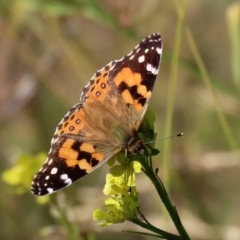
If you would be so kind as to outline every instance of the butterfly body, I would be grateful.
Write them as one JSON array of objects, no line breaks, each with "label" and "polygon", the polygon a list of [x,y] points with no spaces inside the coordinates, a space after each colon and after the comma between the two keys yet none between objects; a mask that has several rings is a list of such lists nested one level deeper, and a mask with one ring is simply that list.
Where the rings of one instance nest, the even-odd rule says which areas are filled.
[{"label": "butterfly body", "polygon": [[113,61],[100,70],[96,72],[84,89],[80,98],[80,102],[70,109],[59,124],[55,132],[51,142],[51,148],[48,154],[47,160],[39,171],[35,176],[32,183],[32,194],[41,195],[49,194],[71,184],[75,181],[96,169],[121,150],[127,151],[131,154],[141,153],[143,149],[142,140],[138,138],[136,133],[146,112],[156,77],[158,72],[162,50],[161,38],[159,34],[153,34],[143,40],[127,55],[122,59]]}]

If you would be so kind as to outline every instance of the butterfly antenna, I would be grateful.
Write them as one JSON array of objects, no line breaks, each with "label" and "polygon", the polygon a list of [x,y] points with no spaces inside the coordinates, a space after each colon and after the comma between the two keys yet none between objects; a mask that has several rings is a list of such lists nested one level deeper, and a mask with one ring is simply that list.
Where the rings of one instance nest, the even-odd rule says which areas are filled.
[{"label": "butterfly antenna", "polygon": [[150,141],[142,144],[144,144],[144,145],[156,142],[161,141],[165,141],[163,140],[170,139],[176,137],[180,137],[184,135],[184,133],[178,133],[178,134],[167,137],[160,139],[152,141]]}]

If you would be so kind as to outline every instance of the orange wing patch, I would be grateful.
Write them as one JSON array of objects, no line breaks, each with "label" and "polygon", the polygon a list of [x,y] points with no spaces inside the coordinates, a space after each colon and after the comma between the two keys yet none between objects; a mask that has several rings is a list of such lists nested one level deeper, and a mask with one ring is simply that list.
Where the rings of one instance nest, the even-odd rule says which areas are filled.
[{"label": "orange wing patch", "polygon": [[72,149],[66,148],[60,148],[58,154],[59,158],[67,159],[76,160],[78,159],[78,152]]},{"label": "orange wing patch", "polygon": [[138,73],[134,73],[129,67],[125,67],[127,68],[124,68],[118,73],[114,79],[115,84],[118,86],[123,82],[126,82],[129,87],[136,86],[140,85],[142,79],[140,74]]},{"label": "orange wing patch", "polygon": [[112,63],[108,65],[103,69],[97,72],[95,76],[91,81],[91,85],[87,88],[85,89],[85,93],[84,100],[86,99],[87,101],[96,102],[101,102],[103,103],[105,99],[109,96],[109,92],[113,90],[112,89],[108,82],[108,78],[109,70],[113,67],[113,63]]},{"label": "orange wing patch", "polygon": [[146,86],[141,84],[142,82],[142,77],[140,73],[135,72],[134,73],[130,67],[126,67],[117,73],[117,74],[114,79],[114,81],[117,86],[121,92],[122,97],[124,102],[128,105],[133,105],[134,109],[138,112],[141,112],[145,103],[146,99],[150,98],[151,92],[147,91],[147,87]]},{"label": "orange wing patch", "polygon": [[73,139],[67,139],[62,145],[59,150],[58,153],[58,157],[64,159],[65,159],[67,166],[72,167],[78,165],[80,169],[85,169],[83,170],[89,171],[96,165],[100,162],[104,160],[104,154],[96,151],[93,144],[84,142],[78,142]]},{"label": "orange wing patch", "polygon": [[84,119],[85,119],[84,112],[80,105],[78,105],[70,110],[65,116],[62,121],[58,126],[54,134],[55,136],[59,136],[59,135],[71,133],[72,134],[78,134],[79,130],[84,128],[85,124]]},{"label": "orange wing patch", "polygon": [[82,143],[80,147],[80,151],[84,151],[90,153],[95,153],[96,152],[93,145],[89,143]]}]

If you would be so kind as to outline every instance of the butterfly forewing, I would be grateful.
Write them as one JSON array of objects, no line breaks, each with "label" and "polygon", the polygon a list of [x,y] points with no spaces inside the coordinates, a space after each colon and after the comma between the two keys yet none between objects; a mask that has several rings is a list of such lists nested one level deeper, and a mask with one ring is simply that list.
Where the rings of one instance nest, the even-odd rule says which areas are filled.
[{"label": "butterfly forewing", "polygon": [[148,106],[148,104],[159,69],[159,67],[162,51],[162,45],[161,38],[159,34],[153,34],[141,41],[140,44],[135,47],[132,52],[131,52],[120,61],[116,62],[115,66],[109,75],[109,81],[113,81],[119,96],[121,96],[123,102],[125,106],[125,111],[128,118],[129,125],[136,130],[137,130],[140,124]]}]

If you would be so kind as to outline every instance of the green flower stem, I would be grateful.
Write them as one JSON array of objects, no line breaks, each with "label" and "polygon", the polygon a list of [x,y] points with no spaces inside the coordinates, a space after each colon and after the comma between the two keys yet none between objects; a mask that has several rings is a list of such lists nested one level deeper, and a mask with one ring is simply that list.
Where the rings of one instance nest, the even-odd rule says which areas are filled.
[{"label": "green flower stem", "polygon": [[166,239],[177,240],[179,240],[182,239],[178,236],[167,232],[157,228],[150,224],[149,222],[145,223],[136,217],[129,221],[131,221],[131,222],[136,224],[152,232],[153,232]]},{"label": "green flower stem", "polygon": [[182,224],[175,206],[173,206],[171,202],[164,186],[162,182],[158,176],[154,171],[152,167],[151,161],[151,157],[150,155],[150,160],[149,162],[146,158],[143,162],[142,160],[141,163],[143,167],[143,171],[149,178],[151,180],[157,191],[171,218],[182,240],[191,240]]},{"label": "green flower stem", "polygon": [[57,202],[57,201],[56,197],[52,197],[51,200],[51,210],[56,213],[52,215],[61,225],[65,230],[67,234],[67,239],[72,240],[83,240],[83,239],[79,233],[79,229],[73,223],[68,220],[66,213],[66,209],[61,209],[61,208]]}]

